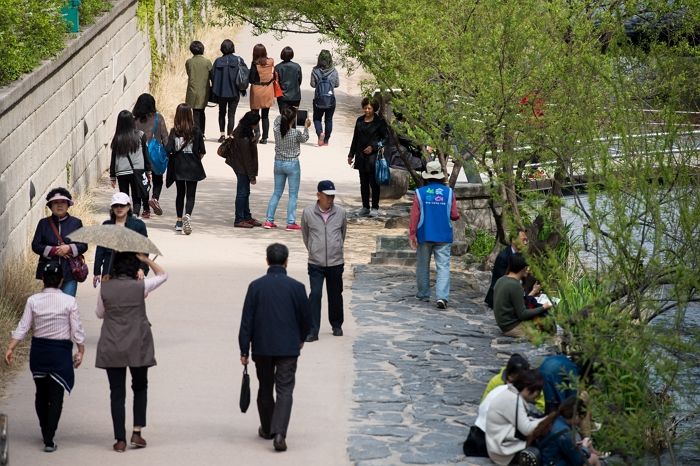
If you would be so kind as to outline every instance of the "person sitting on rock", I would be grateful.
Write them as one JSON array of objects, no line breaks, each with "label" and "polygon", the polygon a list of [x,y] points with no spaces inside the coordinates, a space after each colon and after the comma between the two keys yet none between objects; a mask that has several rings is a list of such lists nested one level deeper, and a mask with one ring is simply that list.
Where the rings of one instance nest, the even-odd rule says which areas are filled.
[{"label": "person sitting on rock", "polygon": [[521,255],[515,254],[510,257],[507,274],[496,281],[494,289],[494,314],[497,323],[504,335],[522,339],[526,335],[523,323],[545,313],[551,306],[551,302],[528,310],[525,305],[523,288],[521,282],[529,273],[527,262]]}]

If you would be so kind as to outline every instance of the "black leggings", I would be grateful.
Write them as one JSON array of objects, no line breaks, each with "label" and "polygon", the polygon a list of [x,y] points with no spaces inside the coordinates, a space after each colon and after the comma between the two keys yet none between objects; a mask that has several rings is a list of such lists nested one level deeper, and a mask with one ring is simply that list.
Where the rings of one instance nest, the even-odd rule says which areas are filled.
[{"label": "black leggings", "polygon": [[220,132],[223,133],[225,127],[227,110],[228,112],[228,125],[226,125],[227,135],[232,135],[235,123],[235,115],[239,99],[237,98],[220,98],[219,107],[218,120]]},{"label": "black leggings", "polygon": [[[106,368],[110,389],[111,413],[113,422],[114,438],[118,440],[126,441],[125,416],[126,384],[126,368]],[[147,391],[147,375],[148,367],[130,367],[132,382],[131,386],[134,394],[133,403],[133,426],[138,427],[146,427]]]},{"label": "black leggings", "polygon": [[261,115],[262,129],[262,139],[268,139],[269,131],[269,114],[270,108],[264,108],[254,110]]},{"label": "black leggings", "polygon": [[359,170],[361,195],[363,208],[370,209],[370,188],[371,190],[371,209],[379,209],[380,187],[375,178],[374,172],[364,172]]},{"label": "black leggings", "polygon": [[49,446],[53,445],[54,436],[61,416],[64,394],[64,387],[48,376],[40,378],[33,378],[36,386],[35,407],[40,424],[43,440],[45,445]]},{"label": "black leggings", "polygon": [[197,181],[188,181],[176,180],[176,214],[179,219],[183,216],[183,205],[184,207],[185,213],[191,215],[194,208],[197,184]]},{"label": "black leggings", "polygon": [[157,199],[159,199],[162,190],[163,184],[163,175],[158,175],[154,173],[152,175],[152,198]]},{"label": "black leggings", "polygon": [[150,211],[150,208],[148,204],[148,199],[142,199],[135,193],[139,192],[135,177],[131,174],[123,175],[117,176],[118,187],[120,192],[123,192],[131,196],[133,213],[137,216],[140,215],[142,204],[143,204],[143,211]]}]

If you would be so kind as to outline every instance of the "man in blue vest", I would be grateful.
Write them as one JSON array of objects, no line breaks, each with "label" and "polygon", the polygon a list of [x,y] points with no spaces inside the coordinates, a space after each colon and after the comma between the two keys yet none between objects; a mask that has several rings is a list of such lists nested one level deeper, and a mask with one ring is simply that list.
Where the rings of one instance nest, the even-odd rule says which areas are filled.
[{"label": "man in blue vest", "polygon": [[439,161],[432,161],[427,164],[426,169],[422,176],[427,181],[426,185],[416,190],[411,211],[409,229],[409,236],[411,247],[416,250],[416,275],[418,291],[416,297],[423,301],[430,301],[430,256],[434,254],[437,272],[436,283],[436,304],[439,309],[445,309],[449,301],[451,244],[453,240],[452,221],[459,220],[459,214],[453,190],[445,185],[445,176]]}]

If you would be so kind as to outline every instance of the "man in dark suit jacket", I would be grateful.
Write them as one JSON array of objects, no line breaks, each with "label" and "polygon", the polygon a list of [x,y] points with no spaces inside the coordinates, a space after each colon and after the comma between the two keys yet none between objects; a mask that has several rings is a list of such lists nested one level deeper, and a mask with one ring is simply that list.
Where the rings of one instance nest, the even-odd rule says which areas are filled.
[{"label": "man in dark suit jacket", "polygon": [[507,271],[508,263],[509,259],[512,255],[520,252],[527,247],[528,242],[527,231],[525,230],[518,230],[517,236],[511,235],[511,245],[502,250],[498,255],[494,263],[492,271],[492,279],[486,296],[485,301],[489,308],[493,308],[493,297],[494,287],[499,278],[505,275]]},{"label": "man in dark suit jacket", "polygon": [[[311,322],[307,295],[303,284],[287,276],[286,269],[289,252],[284,244],[275,243],[267,247],[266,257],[269,268],[266,275],[251,282],[246,295],[239,333],[239,342],[242,365],[248,365],[249,351],[252,343],[252,358],[255,363],[259,387],[257,398],[257,404],[261,425],[258,430],[259,436],[266,439],[273,439],[274,450],[283,451],[287,448],[285,439],[290,418],[297,360],[304,343],[304,338],[310,332]],[[276,387],[277,399],[273,399],[273,391]]]}]

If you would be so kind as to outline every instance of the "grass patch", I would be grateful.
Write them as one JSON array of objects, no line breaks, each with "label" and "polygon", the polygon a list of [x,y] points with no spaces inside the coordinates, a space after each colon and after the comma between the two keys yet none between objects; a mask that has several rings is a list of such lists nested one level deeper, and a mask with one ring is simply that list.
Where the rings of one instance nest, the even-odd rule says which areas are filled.
[{"label": "grass patch", "polygon": [[[35,278],[38,257],[31,249],[31,238],[28,238],[24,253],[19,257],[3,264],[2,273],[0,277],[0,334],[4,337],[0,340],[3,362],[0,362],[0,396],[5,396],[7,385],[12,381],[12,375],[18,370],[24,368],[28,353],[30,338],[26,337],[15,350],[15,359],[11,368],[4,363],[4,355],[10,336],[10,332],[15,329],[23,312],[26,301],[29,296],[40,291],[42,287],[41,282]],[[95,215],[95,204],[93,194],[89,193],[74,196],[74,205],[69,212],[72,216],[80,218],[84,225],[93,225],[97,223]],[[94,255],[94,247],[87,250],[91,258],[85,257],[89,262]]]},{"label": "grass patch", "polygon": [[473,256],[479,262],[483,262],[491,253],[496,243],[496,236],[489,231],[477,229],[478,230],[467,230],[466,235],[467,238],[473,237],[473,240],[469,246],[467,252]]}]

